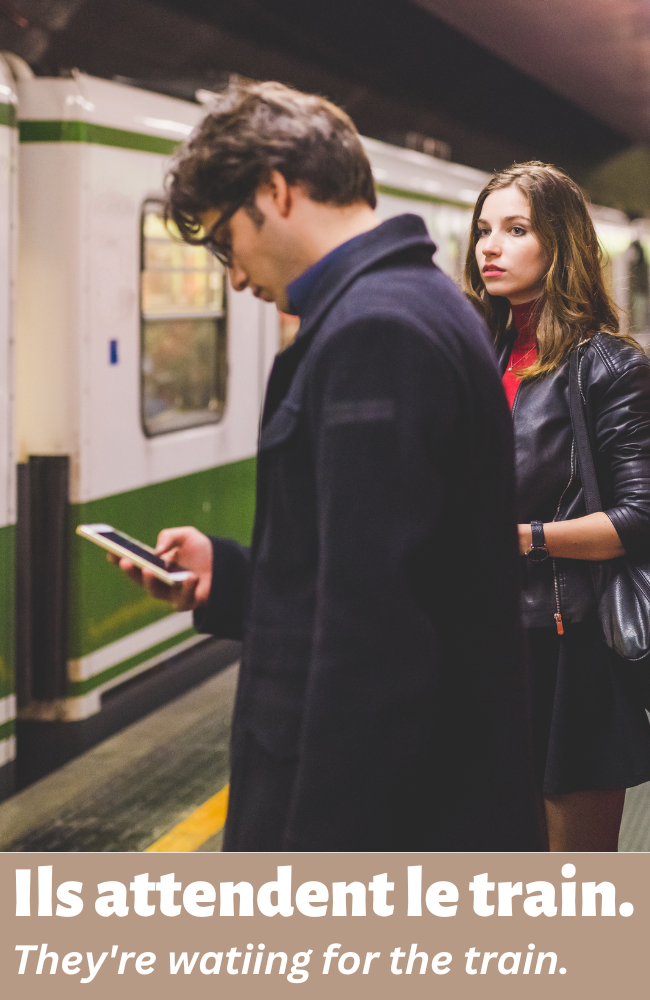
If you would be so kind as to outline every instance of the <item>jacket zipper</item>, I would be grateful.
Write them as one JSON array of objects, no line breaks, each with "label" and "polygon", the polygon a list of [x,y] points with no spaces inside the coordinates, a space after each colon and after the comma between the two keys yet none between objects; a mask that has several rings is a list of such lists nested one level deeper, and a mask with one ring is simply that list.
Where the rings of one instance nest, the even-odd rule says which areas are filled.
[{"label": "jacket zipper", "polygon": [[555,595],[557,611],[554,615],[555,622],[558,635],[564,635],[564,629],[562,619],[557,572],[555,560],[553,558],[553,567],[554,581]]},{"label": "jacket zipper", "polygon": [[[563,636],[564,630],[562,619],[558,578],[555,558],[552,561],[553,566],[554,586],[556,605],[557,610],[554,617],[558,634]],[[571,466],[571,477],[560,498],[556,512],[553,520],[556,520],[563,499],[573,479],[573,443],[572,443]],[[517,388],[511,412],[514,420],[515,409],[521,387],[521,383]]]},{"label": "jacket zipper", "polygon": [[[562,618],[560,596],[559,583],[556,562],[555,558],[552,559],[553,565],[554,587],[556,606],[556,612],[554,616],[557,632],[560,636],[564,634],[564,628]],[[572,441],[571,458],[571,471],[570,478],[560,498],[553,520],[556,521],[558,517],[563,499],[571,485],[574,477],[575,441]]]}]

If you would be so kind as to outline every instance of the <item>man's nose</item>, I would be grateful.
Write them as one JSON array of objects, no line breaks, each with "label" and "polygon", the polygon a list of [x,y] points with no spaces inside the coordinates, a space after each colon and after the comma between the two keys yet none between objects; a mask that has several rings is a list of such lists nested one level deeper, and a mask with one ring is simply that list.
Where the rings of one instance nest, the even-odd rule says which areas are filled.
[{"label": "man's nose", "polygon": [[229,276],[231,285],[235,291],[243,291],[248,285],[248,275],[239,267],[235,265],[229,268]]}]

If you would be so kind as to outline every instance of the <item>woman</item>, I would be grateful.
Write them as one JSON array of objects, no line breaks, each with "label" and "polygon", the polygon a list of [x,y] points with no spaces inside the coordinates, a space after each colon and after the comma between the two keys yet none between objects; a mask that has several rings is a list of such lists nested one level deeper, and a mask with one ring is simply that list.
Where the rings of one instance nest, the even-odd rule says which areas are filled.
[{"label": "woman", "polygon": [[[515,166],[494,176],[482,191],[475,208],[465,273],[467,293],[484,316],[494,336],[514,423],[519,517],[519,543],[523,569],[523,617],[529,641],[534,735],[539,774],[543,784],[550,848],[554,851],[616,851],[626,788],[650,780],[650,728],[644,707],[644,669],[617,658],[603,643],[589,562],[650,555],[650,362],[632,339],[620,333],[616,310],[604,286],[598,240],[581,191],[566,174],[553,166],[532,162]],[[580,382],[593,438],[592,444],[604,511],[587,515],[576,460],[569,407],[569,355],[580,350]]]}]

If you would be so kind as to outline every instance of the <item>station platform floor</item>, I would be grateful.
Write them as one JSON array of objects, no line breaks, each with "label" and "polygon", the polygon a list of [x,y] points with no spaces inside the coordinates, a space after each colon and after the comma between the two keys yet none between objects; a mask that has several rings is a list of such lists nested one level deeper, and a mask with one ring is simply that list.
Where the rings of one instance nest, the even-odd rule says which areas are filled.
[{"label": "station platform floor", "polygon": [[168,704],[135,723],[0,804],[0,852],[46,851],[71,852],[220,851],[227,806],[230,725],[237,677],[237,665],[232,665]]},{"label": "station platform floor", "polygon": [[[230,725],[238,668],[233,665],[0,804],[0,851],[5,852],[213,852],[220,851],[227,807]],[[626,852],[650,852],[650,782],[628,790],[618,850]]]}]

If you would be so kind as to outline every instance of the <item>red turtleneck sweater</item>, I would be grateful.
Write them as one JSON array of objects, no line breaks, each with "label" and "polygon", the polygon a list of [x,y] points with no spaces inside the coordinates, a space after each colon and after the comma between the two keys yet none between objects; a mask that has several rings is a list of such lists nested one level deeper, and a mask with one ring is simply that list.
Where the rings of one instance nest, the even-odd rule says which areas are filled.
[{"label": "red turtleneck sweater", "polygon": [[532,323],[532,314],[535,304],[535,300],[527,303],[511,306],[514,324],[517,331],[517,337],[511,353],[506,371],[503,376],[503,385],[511,410],[521,380],[516,372],[534,363],[537,353],[536,330]]}]

